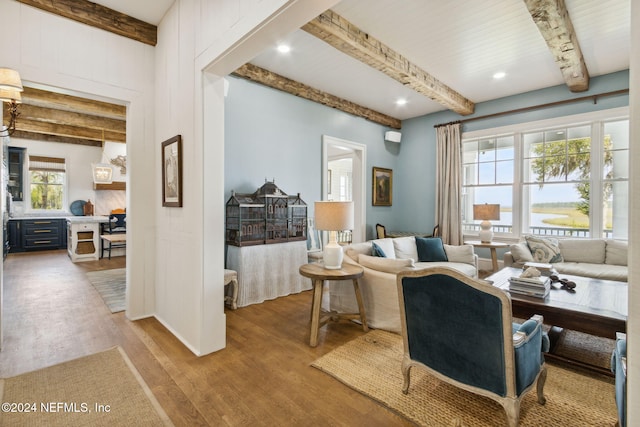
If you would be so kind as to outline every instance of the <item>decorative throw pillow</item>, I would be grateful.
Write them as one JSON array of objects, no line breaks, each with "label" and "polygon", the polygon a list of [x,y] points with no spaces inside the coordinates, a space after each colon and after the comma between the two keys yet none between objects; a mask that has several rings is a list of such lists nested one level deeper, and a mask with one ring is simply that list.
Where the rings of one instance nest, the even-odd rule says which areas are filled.
[{"label": "decorative throw pillow", "polygon": [[475,258],[474,247],[471,245],[461,245],[457,246],[444,244],[443,246],[446,254],[447,259],[449,262],[453,262],[470,264],[475,266]]},{"label": "decorative throw pillow", "polygon": [[533,262],[534,260],[531,252],[526,242],[520,242],[510,246],[510,251],[515,262],[520,263]]},{"label": "decorative throw pillow", "polygon": [[[371,240],[371,244],[376,244],[384,253],[384,257],[394,259],[396,258],[394,247],[393,238],[385,238],[383,239],[377,239]],[[372,248],[371,252],[367,253],[367,255],[375,255]]]},{"label": "decorative throw pillow", "polygon": [[563,258],[559,247],[558,240],[554,238],[543,238],[532,236],[524,236],[533,258],[533,261],[543,263],[552,263],[563,262]]},{"label": "decorative throw pillow", "polygon": [[382,257],[386,258],[386,255],[382,248],[377,244],[374,241],[372,244],[372,255],[376,257]]},{"label": "decorative throw pillow", "polygon": [[448,259],[443,244],[442,239],[438,237],[427,238],[415,237],[419,262],[446,262]]}]

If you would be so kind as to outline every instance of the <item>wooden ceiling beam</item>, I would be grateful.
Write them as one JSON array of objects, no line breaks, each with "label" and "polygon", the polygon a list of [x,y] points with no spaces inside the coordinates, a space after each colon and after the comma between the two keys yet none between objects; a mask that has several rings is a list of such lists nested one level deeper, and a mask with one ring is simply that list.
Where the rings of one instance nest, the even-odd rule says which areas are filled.
[{"label": "wooden ceiling beam", "polygon": [[382,125],[397,129],[401,129],[401,121],[397,119],[376,111],[367,108],[324,92],[251,64],[246,64],[233,72],[234,75],[248,79],[262,84],[269,87],[276,89],[346,112]]},{"label": "wooden ceiling beam", "polygon": [[93,115],[121,120],[126,120],[126,107],[121,105],[64,94],[29,87],[25,87],[21,95],[23,104],[27,104],[67,111]]},{"label": "wooden ceiling beam", "polygon": [[524,0],[527,7],[542,36],[545,40],[560,70],[567,85],[572,92],[579,92],[589,90],[589,75],[572,22],[569,16],[564,0]]},{"label": "wooden ceiling beam", "polygon": [[105,141],[126,142],[126,135],[118,132],[104,131],[96,129],[52,123],[19,118],[16,122],[16,130],[37,133],[54,135],[67,137],[93,140],[98,141]]},{"label": "wooden ceiling beam", "polygon": [[157,27],[153,25],[101,5],[85,0],[17,0],[18,2],[44,10],[48,12],[74,20],[81,23],[107,31],[153,46],[157,45]]},{"label": "wooden ceiling beam", "polygon": [[304,31],[322,40],[344,53],[386,74],[390,77],[452,110],[462,115],[472,114],[475,107],[474,103],[440,81],[395,51],[331,10],[328,10],[302,27]]},{"label": "wooden ceiling beam", "polygon": [[54,135],[22,131],[17,131],[11,136],[14,138],[39,141],[71,144],[88,146],[97,147],[102,147],[102,141],[90,140],[91,139],[76,138]]},{"label": "wooden ceiling beam", "polygon": [[80,126],[99,130],[104,129],[105,131],[116,132],[126,134],[126,120],[118,120],[102,117],[54,109],[26,104],[19,105],[20,118],[22,121],[26,119],[52,123],[65,124],[75,126]]}]

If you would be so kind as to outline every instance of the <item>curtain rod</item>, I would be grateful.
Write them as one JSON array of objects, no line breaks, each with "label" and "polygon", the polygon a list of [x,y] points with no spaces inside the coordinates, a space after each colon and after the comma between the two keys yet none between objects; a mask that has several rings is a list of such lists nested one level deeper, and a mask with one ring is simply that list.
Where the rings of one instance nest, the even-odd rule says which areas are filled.
[{"label": "curtain rod", "polygon": [[447,123],[434,125],[434,129],[443,126],[451,125],[460,123],[461,124],[468,122],[502,116],[512,114],[531,111],[539,109],[557,106],[566,104],[579,102],[592,99],[594,104],[597,104],[598,97],[604,97],[620,95],[629,93],[629,88],[620,90],[585,96],[542,104],[526,107],[480,116],[454,121]]}]

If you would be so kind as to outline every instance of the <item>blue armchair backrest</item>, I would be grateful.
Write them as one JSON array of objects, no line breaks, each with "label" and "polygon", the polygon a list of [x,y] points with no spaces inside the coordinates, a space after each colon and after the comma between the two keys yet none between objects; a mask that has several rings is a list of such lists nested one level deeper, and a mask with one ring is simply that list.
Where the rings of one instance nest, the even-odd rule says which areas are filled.
[{"label": "blue armchair backrest", "polygon": [[508,392],[505,358],[505,341],[511,342],[511,308],[509,303],[508,310],[509,315],[505,318],[504,302],[509,300],[472,287],[448,275],[435,274],[421,277],[403,277],[401,281],[408,349],[411,358],[450,378],[465,384],[491,391],[500,396],[505,396]]}]

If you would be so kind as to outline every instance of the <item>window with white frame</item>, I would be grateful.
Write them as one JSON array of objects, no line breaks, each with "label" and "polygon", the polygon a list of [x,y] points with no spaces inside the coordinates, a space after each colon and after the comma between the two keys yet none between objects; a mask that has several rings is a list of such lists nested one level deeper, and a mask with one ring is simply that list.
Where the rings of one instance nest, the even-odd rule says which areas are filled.
[{"label": "window with white frame", "polygon": [[65,198],[66,168],[65,159],[59,158],[40,156],[33,156],[29,155],[30,205],[32,210],[63,210]]},{"label": "window with white frame", "polygon": [[463,135],[463,228],[466,235],[478,234],[480,221],[473,220],[473,204],[500,204],[500,220],[492,221],[494,234],[506,237],[517,237],[523,234],[581,237],[599,237],[627,239],[628,230],[629,123],[625,108],[609,111],[469,133]]}]

